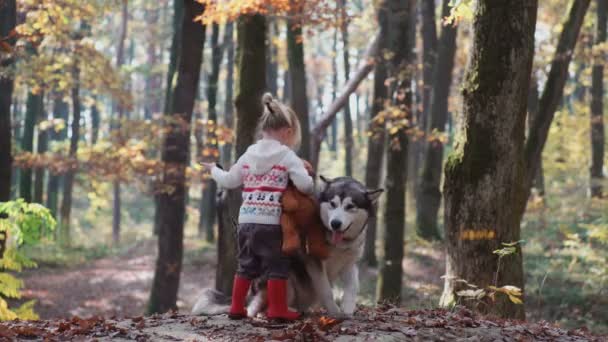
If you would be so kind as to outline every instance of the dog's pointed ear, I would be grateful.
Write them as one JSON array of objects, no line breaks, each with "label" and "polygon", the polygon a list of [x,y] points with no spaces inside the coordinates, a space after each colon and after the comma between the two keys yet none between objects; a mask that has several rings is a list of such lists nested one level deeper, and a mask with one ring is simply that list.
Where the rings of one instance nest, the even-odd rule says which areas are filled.
[{"label": "dog's pointed ear", "polygon": [[326,178],[325,176],[321,175],[319,175],[319,177],[324,184],[325,182],[325,186],[328,186],[332,181],[333,183],[333,179]]},{"label": "dog's pointed ear", "polygon": [[375,204],[377,203],[380,196],[383,192],[384,190],[381,188],[373,190],[367,190],[366,194],[369,199]]}]

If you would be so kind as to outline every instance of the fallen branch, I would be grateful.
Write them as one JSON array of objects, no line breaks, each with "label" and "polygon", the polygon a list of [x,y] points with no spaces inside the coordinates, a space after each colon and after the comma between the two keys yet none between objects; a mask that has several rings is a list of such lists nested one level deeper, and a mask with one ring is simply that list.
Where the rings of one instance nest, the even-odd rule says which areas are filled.
[{"label": "fallen branch", "polygon": [[375,64],[375,59],[379,52],[379,34],[377,34],[369,46],[363,59],[363,63],[352,78],[347,83],[341,94],[337,97],[311,131],[311,162],[315,170],[317,169],[321,144],[326,135],[326,130],[335,118],[337,114],[346,104],[351,94],[356,90],[359,85],[372,70]]}]

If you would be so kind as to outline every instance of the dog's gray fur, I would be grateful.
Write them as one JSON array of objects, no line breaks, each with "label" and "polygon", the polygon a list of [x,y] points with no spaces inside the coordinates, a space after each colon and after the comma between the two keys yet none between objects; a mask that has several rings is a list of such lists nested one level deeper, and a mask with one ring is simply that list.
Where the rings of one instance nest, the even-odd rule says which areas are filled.
[{"label": "dog's gray fur", "polygon": [[[375,215],[375,204],[382,190],[369,190],[359,182],[349,177],[341,177],[334,179],[327,179],[321,176],[324,184],[319,196],[321,218],[326,229],[326,236],[330,245],[329,256],[326,260],[320,260],[301,253],[293,257],[289,276],[288,299],[291,307],[301,312],[305,312],[318,303],[327,310],[330,315],[337,317],[349,317],[354,313],[359,286],[357,262],[362,255],[365,241],[365,232],[369,217]],[[215,314],[229,311],[227,305],[218,303],[218,296],[207,291],[202,294],[193,309],[193,314]],[[250,318],[265,309],[266,298],[265,279],[259,279],[254,284],[251,291],[251,296],[247,310]],[[332,289],[338,282],[342,282],[343,296],[339,307],[334,299]]]}]

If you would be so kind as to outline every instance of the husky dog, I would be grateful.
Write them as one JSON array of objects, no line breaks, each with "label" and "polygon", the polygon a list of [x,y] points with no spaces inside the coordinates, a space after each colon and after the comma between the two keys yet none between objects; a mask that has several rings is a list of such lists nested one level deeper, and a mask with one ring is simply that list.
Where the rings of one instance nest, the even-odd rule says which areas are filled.
[{"label": "husky dog", "polygon": [[[326,309],[331,316],[340,317],[351,317],[355,310],[359,284],[357,263],[363,252],[368,219],[375,214],[376,203],[383,189],[369,190],[361,183],[350,177],[342,177],[330,179],[321,176],[324,185],[319,197],[321,219],[326,229],[326,237],[329,244],[329,257],[323,261],[304,254],[298,254],[292,258],[289,278],[288,299],[290,306],[301,312],[305,312],[312,307],[319,304]],[[202,294],[193,309],[193,314],[214,314],[227,311],[229,306],[219,308],[218,305],[228,302],[225,298],[220,300],[218,294],[208,290]],[[247,310],[248,316],[252,317],[266,308],[265,279],[258,279],[252,286],[252,295]],[[334,299],[332,289],[338,282],[342,282],[343,296],[339,307]]]}]

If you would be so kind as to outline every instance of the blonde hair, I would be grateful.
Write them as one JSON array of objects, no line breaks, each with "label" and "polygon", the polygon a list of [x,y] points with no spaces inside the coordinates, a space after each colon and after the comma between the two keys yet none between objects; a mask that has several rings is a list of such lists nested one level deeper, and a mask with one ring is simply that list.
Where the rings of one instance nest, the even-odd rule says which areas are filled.
[{"label": "blonde hair", "polygon": [[262,97],[262,102],[264,110],[258,124],[258,132],[260,133],[271,130],[276,130],[284,128],[292,128],[294,132],[294,146],[291,148],[298,149],[301,142],[301,128],[299,120],[296,114],[292,109],[273,98],[273,96],[269,93],[265,93]]}]

